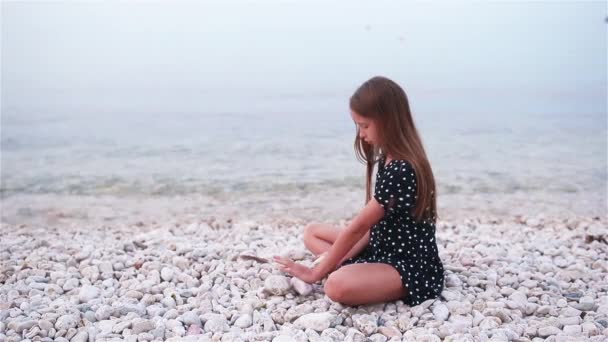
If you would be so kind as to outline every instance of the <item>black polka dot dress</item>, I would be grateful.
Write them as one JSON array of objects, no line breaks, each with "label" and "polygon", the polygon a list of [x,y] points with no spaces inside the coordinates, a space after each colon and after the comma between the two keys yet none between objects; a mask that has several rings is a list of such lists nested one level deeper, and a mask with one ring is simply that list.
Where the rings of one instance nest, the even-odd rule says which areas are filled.
[{"label": "black polka dot dress", "polygon": [[410,163],[404,160],[392,160],[385,166],[385,156],[379,160],[379,169],[376,175],[374,197],[382,206],[385,210],[384,216],[377,224],[372,227],[368,246],[358,255],[346,260],[343,265],[358,263],[386,263],[396,268],[400,275],[403,284],[408,290],[406,295],[403,299],[405,303],[411,306],[417,305],[429,299],[436,298],[442,293],[444,281],[444,269],[438,254],[437,244],[435,238],[435,224],[430,221],[415,222],[410,212],[414,208],[416,199],[416,189],[415,172]]}]

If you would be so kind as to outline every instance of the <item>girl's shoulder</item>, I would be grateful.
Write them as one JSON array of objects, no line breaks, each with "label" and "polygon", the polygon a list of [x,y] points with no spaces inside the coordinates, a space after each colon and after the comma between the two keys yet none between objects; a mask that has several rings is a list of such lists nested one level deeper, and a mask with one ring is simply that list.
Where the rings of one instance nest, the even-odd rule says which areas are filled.
[{"label": "girl's shoulder", "polygon": [[389,170],[387,171],[408,172],[413,172],[414,169],[409,161],[405,159],[393,159],[388,162],[388,164],[387,165],[384,159],[383,161],[383,165]]}]

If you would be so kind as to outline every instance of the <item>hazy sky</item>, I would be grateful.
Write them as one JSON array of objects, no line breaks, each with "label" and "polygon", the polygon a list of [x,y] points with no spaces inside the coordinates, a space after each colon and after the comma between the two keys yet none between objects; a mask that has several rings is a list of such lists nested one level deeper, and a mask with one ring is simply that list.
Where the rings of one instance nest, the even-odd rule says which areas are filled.
[{"label": "hazy sky", "polygon": [[133,108],[152,106],[202,106],[216,101],[233,102],[290,96],[339,96],[350,93],[357,84],[376,74],[386,75],[420,91],[487,89],[510,92],[523,90],[596,94],[606,92],[606,2],[457,2],[323,2],[319,1],[147,2],[143,1],[63,2],[2,1],[2,107],[12,110],[31,106],[50,109],[65,106],[129,106]]}]

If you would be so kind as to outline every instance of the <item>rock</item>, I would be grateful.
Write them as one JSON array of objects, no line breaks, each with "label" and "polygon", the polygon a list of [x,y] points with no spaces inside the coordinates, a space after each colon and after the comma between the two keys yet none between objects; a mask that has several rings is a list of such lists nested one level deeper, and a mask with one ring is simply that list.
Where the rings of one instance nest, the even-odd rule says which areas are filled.
[{"label": "rock", "polygon": [[370,336],[369,339],[372,342],[385,342],[387,341],[387,337],[381,334],[377,333]]},{"label": "rock", "polygon": [[472,317],[468,316],[458,315],[451,315],[448,322],[451,329],[454,333],[465,333],[472,327],[473,323]]},{"label": "rock", "polygon": [[560,329],[554,326],[546,326],[538,328],[538,335],[541,337],[548,337],[550,336],[559,334],[561,331]]},{"label": "rock", "polygon": [[167,329],[172,333],[177,335],[182,336],[186,333],[186,331],[181,322],[174,319],[169,319],[165,324],[166,329]]},{"label": "rock", "polygon": [[83,286],[82,286],[79,292],[78,298],[81,304],[82,303],[87,303],[90,301],[99,297],[101,292],[100,291],[97,287],[89,285],[85,285]]},{"label": "rock", "polygon": [[187,311],[189,312],[186,312],[182,315],[180,320],[184,323],[185,326],[188,326],[192,325],[203,326],[199,317],[196,313],[192,311]]},{"label": "rock", "polygon": [[446,305],[442,304],[437,304],[432,310],[432,312],[436,320],[441,321],[446,321],[448,318],[450,313]]},{"label": "rock", "polygon": [[347,331],[346,336],[344,340],[346,342],[365,342],[368,340],[367,339],[365,335],[359,331],[353,328],[349,328]]},{"label": "rock", "polygon": [[588,296],[584,296],[579,299],[579,306],[576,308],[582,311],[592,311],[595,307],[594,299],[592,297]]},{"label": "rock", "polygon": [[87,342],[89,339],[89,335],[87,331],[82,330],[78,332],[77,333],[70,341],[71,342]]},{"label": "rock", "polygon": [[474,276],[470,276],[467,280],[468,285],[472,287],[477,287],[480,283],[480,281],[478,277]]},{"label": "rock", "polygon": [[440,294],[448,301],[453,301],[451,300],[460,301],[462,298],[462,296],[460,292],[451,290],[445,290]]},{"label": "rock", "polygon": [[491,288],[496,287],[497,283],[498,275],[496,272],[496,271],[489,269],[486,273],[486,278],[487,282],[486,286],[489,288]]},{"label": "rock", "polygon": [[444,304],[447,306],[447,307],[451,315],[452,314],[459,315],[463,315],[470,314],[472,309],[472,304],[465,300],[466,301],[450,301]]},{"label": "rock", "polygon": [[333,314],[326,312],[321,313],[310,313],[302,316],[295,320],[293,324],[296,328],[301,329],[311,329],[321,333],[324,330],[329,328],[334,318]]},{"label": "rock", "polygon": [[92,248],[88,247],[87,247],[75,254],[74,257],[77,262],[80,262],[85,259],[89,258],[93,250]]},{"label": "rock", "polygon": [[536,311],[536,314],[541,315],[547,315],[556,316],[558,315],[557,310],[553,307],[548,305],[544,305],[539,307],[538,307]]},{"label": "rock", "polygon": [[530,303],[528,302],[525,307],[524,310],[526,315],[533,315],[539,307],[539,305],[534,303]]},{"label": "rock", "polygon": [[314,312],[314,309],[312,305],[307,303],[303,303],[295,307],[293,307],[286,312],[284,318],[285,316],[285,321],[290,322],[306,314]]},{"label": "rock", "polygon": [[102,275],[109,276],[111,277],[114,271],[111,263],[107,261],[103,261],[105,262],[101,262],[98,266],[99,270],[102,274]]},{"label": "rock", "polygon": [[138,299],[138,300],[143,298],[143,293],[139,291],[134,290],[130,290],[126,292],[125,295],[127,297]]},{"label": "rock", "polygon": [[227,322],[225,318],[217,317],[216,317],[206,321],[204,328],[205,332],[220,333],[230,330]]},{"label": "rock", "polygon": [[69,280],[68,278],[62,288],[65,292],[70,291],[78,287],[80,283],[79,284],[79,280],[74,278],[70,278]]},{"label": "rock", "polygon": [[564,297],[570,300],[577,300],[577,301],[584,295],[580,292],[567,292],[562,294],[563,296]]},{"label": "rock", "polygon": [[60,317],[56,320],[55,327],[56,331],[64,330],[68,330],[68,329],[76,327],[78,323],[78,317],[77,317],[73,315],[64,315]]},{"label": "rock", "polygon": [[94,266],[89,266],[84,268],[81,272],[82,276],[88,279],[91,283],[95,283],[99,278],[100,272],[99,274],[99,270],[97,266],[93,265]]},{"label": "rock", "polygon": [[140,304],[124,303],[117,303],[115,308],[113,314],[119,316],[119,317],[124,316],[131,312],[137,313],[137,315],[141,317],[146,315],[146,308],[143,304],[139,303]]},{"label": "rock", "polygon": [[578,336],[580,335],[582,331],[582,327],[579,325],[565,325],[562,330],[563,330],[564,333],[570,335]]},{"label": "rock", "polygon": [[520,285],[530,289],[532,289],[538,286],[538,281],[530,279],[526,279],[528,280],[524,280]]},{"label": "rock", "polygon": [[38,322],[38,326],[39,326],[41,330],[47,331],[47,332],[51,330],[54,326],[50,321],[44,319],[39,321]]},{"label": "rock", "polygon": [[115,309],[108,305],[100,305],[100,306],[95,312],[95,318],[99,321],[106,320],[110,318],[114,311],[114,310]]},{"label": "rock", "polygon": [[377,318],[371,315],[363,314],[356,314],[352,316],[353,326],[358,330],[367,336],[374,334],[376,332],[378,327],[377,322]]},{"label": "rock", "polygon": [[516,305],[515,309],[519,309],[520,311],[524,311],[527,303],[528,301],[526,295],[519,291],[514,291],[509,297],[509,299],[515,303]]},{"label": "rock", "polygon": [[479,311],[475,310],[473,310],[473,327],[475,327],[479,325],[484,318],[485,320],[485,316],[480,313]]},{"label": "rock", "polygon": [[155,336],[153,334],[147,333],[144,332],[137,335],[137,341],[151,341],[153,340]]},{"label": "rock", "polygon": [[592,322],[583,322],[581,326],[584,334],[591,336],[595,336],[599,334],[600,331],[598,327]]},{"label": "rock", "polygon": [[290,280],[291,285],[297,293],[298,293],[303,296],[307,296],[308,295],[313,291],[313,286],[295,277],[292,277]]},{"label": "rock", "polygon": [[571,307],[567,307],[561,311],[560,315],[564,317],[580,317],[582,312],[582,311],[579,310]]},{"label": "rock", "polygon": [[135,334],[139,334],[145,332],[147,332],[155,328],[155,324],[154,321],[146,319],[138,319],[134,321],[133,320],[132,329],[132,333]]},{"label": "rock", "polygon": [[132,321],[128,320],[129,321],[123,321],[117,322],[114,326],[113,325],[112,332],[116,334],[120,334],[126,329],[127,329],[131,328],[132,324]]},{"label": "rock", "polygon": [[104,320],[102,321],[98,321],[96,324],[97,329],[99,330],[99,334],[101,335],[105,335],[113,333],[113,329],[117,322],[117,320]]},{"label": "rock", "polygon": [[345,337],[344,333],[343,333],[337,329],[333,328],[329,328],[324,330],[321,334],[321,338],[329,339],[329,341],[342,341],[346,338]]},{"label": "rock", "polygon": [[[419,334],[421,335],[417,335],[415,341],[418,342],[441,342],[441,338],[436,335],[432,334]],[[455,341],[455,339],[450,339],[450,341]],[[452,334],[452,336],[453,336],[458,334]]]},{"label": "rock", "polygon": [[275,295],[284,295],[288,293],[290,289],[290,284],[286,277],[279,275],[271,275],[266,278],[264,285],[264,289],[269,293]]},{"label": "rock", "polygon": [[402,335],[400,331],[394,327],[380,326],[377,331],[385,336],[389,339],[393,338],[394,337],[400,338]]},{"label": "rock", "polygon": [[195,335],[200,335],[204,334],[204,332],[199,325],[198,325],[193,324],[189,326],[186,332],[186,336]]},{"label": "rock", "polygon": [[161,278],[165,281],[169,282],[173,279],[174,273],[174,272],[171,268],[167,267],[163,267],[161,271]]},{"label": "rock", "polygon": [[572,316],[570,317],[560,317],[559,320],[559,324],[563,326],[570,325],[578,325],[580,324],[582,320],[580,317],[581,316]]},{"label": "rock", "polygon": [[172,259],[172,261],[173,265],[178,267],[181,271],[185,271],[186,270],[190,267],[190,263],[189,259],[181,256],[174,256]]},{"label": "rock", "polygon": [[249,328],[252,324],[252,318],[250,314],[242,314],[234,323],[234,325],[240,328],[244,329]]},{"label": "rock", "polygon": [[7,328],[10,330],[14,330],[19,334],[20,334],[25,330],[27,330],[31,328],[37,324],[38,323],[34,320],[25,320],[21,321],[12,321],[7,324]]},{"label": "rock", "polygon": [[447,275],[445,279],[445,283],[446,287],[458,287],[462,285],[462,281],[460,279],[456,274],[451,273]]},{"label": "rock", "polygon": [[500,326],[501,322],[499,318],[490,316],[483,319],[479,324],[479,328],[485,330],[489,330],[498,328]]}]

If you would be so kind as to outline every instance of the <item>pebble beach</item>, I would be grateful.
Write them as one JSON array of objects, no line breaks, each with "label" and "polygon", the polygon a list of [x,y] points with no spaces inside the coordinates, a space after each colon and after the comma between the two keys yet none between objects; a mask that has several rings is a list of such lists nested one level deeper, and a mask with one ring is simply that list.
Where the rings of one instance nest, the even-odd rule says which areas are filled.
[{"label": "pebble beach", "polygon": [[356,212],[358,197],[331,210],[315,211],[306,205],[283,216],[271,211],[243,210],[239,213],[227,210],[228,204],[208,199],[138,200],[90,198],[55,199],[26,197],[4,200],[1,251],[0,306],[0,341],[403,341],[604,341],[608,339],[608,251],[605,216],[552,217],[543,215],[481,216],[464,216],[437,222],[437,240],[445,271],[445,289],[441,297],[410,308],[401,301],[351,307],[333,301],[323,293],[323,281],[310,285],[282,273],[275,265],[242,257],[248,255],[267,258],[279,253],[311,266],[315,257],[302,245],[303,229],[314,217],[343,227]]}]

